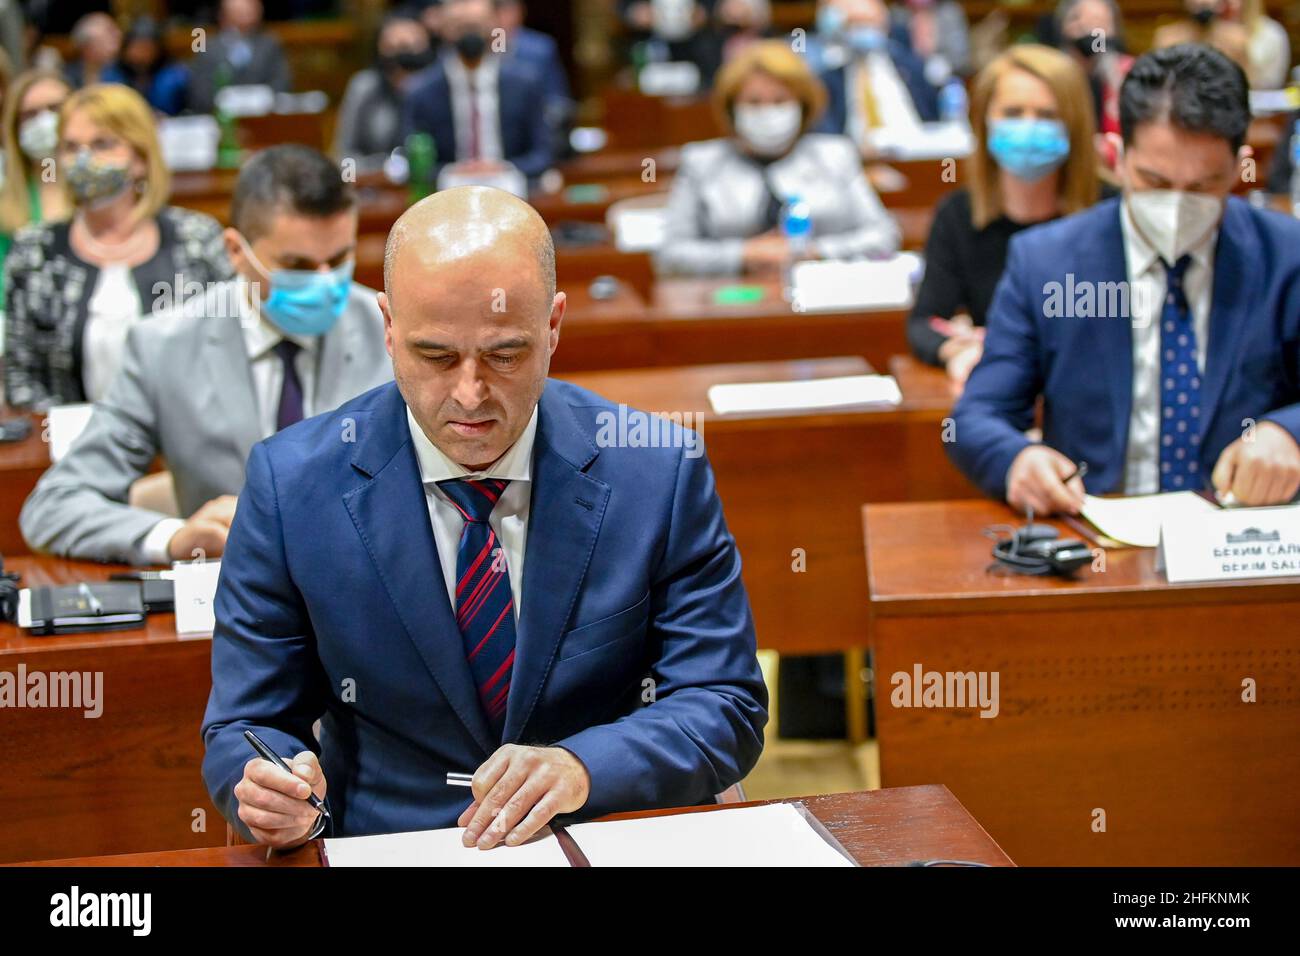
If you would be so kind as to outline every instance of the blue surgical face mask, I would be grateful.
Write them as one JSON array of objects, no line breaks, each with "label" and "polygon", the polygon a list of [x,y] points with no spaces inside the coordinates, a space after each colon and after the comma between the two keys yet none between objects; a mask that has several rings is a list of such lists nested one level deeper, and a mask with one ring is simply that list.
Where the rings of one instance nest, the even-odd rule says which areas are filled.
[{"label": "blue surgical face mask", "polygon": [[858,26],[850,28],[847,34],[848,45],[855,51],[862,54],[883,50],[888,44],[888,37],[882,30],[871,26]]},{"label": "blue surgical face mask", "polygon": [[1032,183],[1057,170],[1069,157],[1070,145],[1068,133],[1063,123],[1057,120],[1022,118],[994,120],[989,126],[988,150],[999,166],[1019,179]]},{"label": "blue surgical face mask", "polygon": [[822,6],[816,12],[816,32],[823,37],[837,37],[844,26],[845,15],[840,8],[833,6]]},{"label": "blue surgical face mask", "polygon": [[257,270],[268,277],[271,291],[261,307],[266,316],[285,334],[317,337],[330,331],[344,310],[349,294],[355,262],[350,260],[328,272],[301,270],[266,270],[241,235],[240,240],[246,253]]}]

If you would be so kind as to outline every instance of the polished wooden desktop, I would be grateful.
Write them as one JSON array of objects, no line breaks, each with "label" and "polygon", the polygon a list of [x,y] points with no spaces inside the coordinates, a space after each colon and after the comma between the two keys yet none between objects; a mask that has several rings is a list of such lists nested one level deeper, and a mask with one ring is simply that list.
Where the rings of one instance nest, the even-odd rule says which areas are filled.
[{"label": "polished wooden desktop", "polygon": [[[1005,506],[984,500],[914,504],[871,504],[863,508],[882,782],[889,787],[942,782],[1021,864],[1142,865],[1297,865],[1300,853],[1300,578],[1170,585],[1156,569],[1153,549],[1098,550],[1100,571],[1085,567],[1071,580],[992,573],[987,528],[1020,522]],[[998,672],[999,713],[985,720],[975,710],[892,706],[893,674],[912,674],[918,663],[925,672]],[[1243,701],[1247,681],[1256,686],[1257,702]]]},{"label": "polished wooden desktop", "polygon": [[[177,635],[172,614],[149,615],[144,628],[96,633],[39,637],[0,623],[0,670],[12,673],[102,673],[102,714],[87,718],[83,708],[7,708],[0,713],[0,860],[11,861],[42,856],[129,852],[148,849],[211,846],[225,842],[225,823],[208,799],[199,771],[203,750],[199,730],[210,687],[210,638],[187,639]],[[5,568],[21,572],[24,588],[106,579],[116,566],[41,557],[7,559]]]},{"label": "polished wooden desktop", "polygon": [[[616,814],[604,819],[629,819],[687,812],[725,812],[735,807],[777,802],[801,802],[861,866],[905,866],[937,861],[951,861],[993,866],[1010,866],[1014,863],[945,787],[935,785],[884,790],[851,792],[695,808]],[[262,846],[246,845],[122,855],[36,861],[19,865],[94,867],[143,867],[166,866],[205,867],[322,867],[320,841],[313,841],[291,852],[270,853]]]}]

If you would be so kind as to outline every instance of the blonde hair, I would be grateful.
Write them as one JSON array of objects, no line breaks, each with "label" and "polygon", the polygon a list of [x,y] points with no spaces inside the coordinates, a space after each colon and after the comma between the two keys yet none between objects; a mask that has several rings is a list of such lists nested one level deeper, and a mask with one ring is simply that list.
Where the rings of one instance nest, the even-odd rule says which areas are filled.
[{"label": "blonde hair", "polygon": [[1070,153],[1058,177],[1058,195],[1063,213],[1072,214],[1097,202],[1100,190],[1094,144],[1096,128],[1092,95],[1083,72],[1066,53],[1041,45],[1027,44],[1012,47],[997,57],[980,72],[973,83],[971,99],[971,124],[976,144],[968,163],[973,225],[980,230],[1004,213],[999,167],[988,152],[987,141],[988,111],[1001,79],[1017,69],[1042,80],[1052,91],[1071,144]]},{"label": "blonde hair", "polygon": [[19,74],[7,89],[0,121],[0,129],[6,174],[0,192],[0,232],[10,234],[30,222],[32,213],[29,192],[29,182],[32,172],[32,163],[19,146],[18,127],[22,101],[31,87],[42,81],[54,81],[70,92],[71,87],[60,72],[48,69],[32,69]]},{"label": "blonde hair", "polygon": [[73,113],[81,111],[94,123],[123,140],[145,161],[146,169],[143,189],[132,213],[133,220],[138,222],[156,215],[166,204],[170,191],[170,173],[164,162],[153,113],[145,99],[128,86],[114,83],[98,83],[73,92],[60,109],[60,137]]},{"label": "blonde hair", "polygon": [[765,40],[751,44],[723,66],[715,79],[712,103],[716,117],[728,135],[734,135],[733,116],[734,102],[746,80],[755,72],[765,73],[787,86],[802,106],[803,116],[800,135],[807,131],[818,119],[825,107],[827,95],[824,86],[802,57],[794,53],[783,40]]}]

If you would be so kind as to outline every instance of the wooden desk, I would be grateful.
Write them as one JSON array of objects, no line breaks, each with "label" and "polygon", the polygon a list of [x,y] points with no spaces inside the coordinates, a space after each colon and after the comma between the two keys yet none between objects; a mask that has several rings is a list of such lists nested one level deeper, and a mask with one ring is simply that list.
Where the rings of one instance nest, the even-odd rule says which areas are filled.
[{"label": "wooden desk", "polygon": [[[102,715],[87,719],[83,709],[27,708],[0,710],[0,860],[219,845],[225,842],[225,823],[208,799],[199,771],[203,751],[199,728],[210,688],[210,639],[179,639],[172,615],[151,615],[141,630],[32,638],[12,625],[0,624],[0,671],[102,672]],[[23,572],[22,586],[43,586],[106,578],[115,566],[30,557],[6,561],[7,568]]]},{"label": "wooden desk", "polygon": [[[28,553],[28,548],[19,531],[18,517],[25,500],[50,463],[48,445],[43,439],[42,416],[32,415],[32,430],[27,438],[20,442],[0,444],[0,554],[6,557]],[[0,411],[0,417],[9,417],[17,413]]]},{"label": "wooden desk", "polygon": [[[1150,548],[1106,551],[1104,574],[1084,569],[1074,581],[988,574],[990,544],[980,529],[1014,520],[1009,509],[986,500],[923,504],[867,505],[864,514],[882,780],[887,787],[943,782],[1020,863],[1039,865],[1297,865],[1300,856],[1300,579],[1169,586],[1156,571]],[[999,672],[999,716],[982,720],[973,709],[904,708],[891,705],[892,675],[920,666],[927,672]],[[1242,681],[1250,677],[1258,684],[1258,703],[1242,703]],[[1105,812],[1105,832],[1092,831],[1097,810]]]},{"label": "wooden desk", "polygon": [[[732,278],[661,278],[655,285],[650,304],[651,333],[655,341],[654,365],[679,365],[722,361],[735,362],[822,357],[830,355],[860,355],[877,368],[885,368],[892,356],[909,352],[906,336],[906,309],[858,309],[849,311],[796,313],[782,297],[779,280],[755,280],[736,276]],[[737,285],[758,285],[764,289],[763,299],[750,303],[722,305],[715,300],[720,288]]]},{"label": "wooden desk", "polygon": [[[862,501],[897,501],[969,496],[977,493],[945,458],[940,440],[942,421],[951,408],[952,396],[943,373],[901,359],[890,369],[898,375],[905,399],[897,409],[859,406],[830,410],[715,415],[706,394],[712,384],[792,380],[866,374],[871,367],[858,356],[829,359],[563,374],[564,378],[614,401],[650,412],[703,413],[703,443],[713,468],[729,528],[737,540],[760,646],[788,653],[834,652],[866,647],[867,619],[864,556],[857,518]],[[830,478],[809,495],[809,468]],[[793,570],[796,548],[804,551],[806,571]]]},{"label": "wooden desk", "polygon": [[[861,866],[904,866],[915,861],[951,859],[1011,867],[1012,861],[945,787],[926,786],[799,797],[761,803],[801,801]],[[41,866],[189,866],[222,867],[230,866],[321,867],[318,840],[286,854],[275,854],[268,862],[266,847],[246,845],[241,846],[43,861],[23,864]],[[756,801],[744,804],[635,813],[616,814],[606,819],[626,819],[686,812],[724,812],[733,807],[758,805]]]}]

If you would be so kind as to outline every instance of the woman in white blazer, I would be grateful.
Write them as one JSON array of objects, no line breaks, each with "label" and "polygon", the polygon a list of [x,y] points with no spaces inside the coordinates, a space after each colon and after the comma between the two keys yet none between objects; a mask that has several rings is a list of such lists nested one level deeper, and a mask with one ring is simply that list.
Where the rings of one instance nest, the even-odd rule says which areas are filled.
[{"label": "woman in white blazer", "polygon": [[802,257],[838,259],[887,256],[898,250],[901,234],[867,180],[857,148],[848,137],[810,132],[825,105],[826,91],[807,65],[784,41],[757,42],[723,67],[714,85],[714,104],[728,137],[685,145],[668,203],[666,239],[656,257],[658,271],[671,274],[726,275],[773,272],[787,263],[791,251],[780,226],[782,206],[795,199],[808,204],[812,234]]}]

